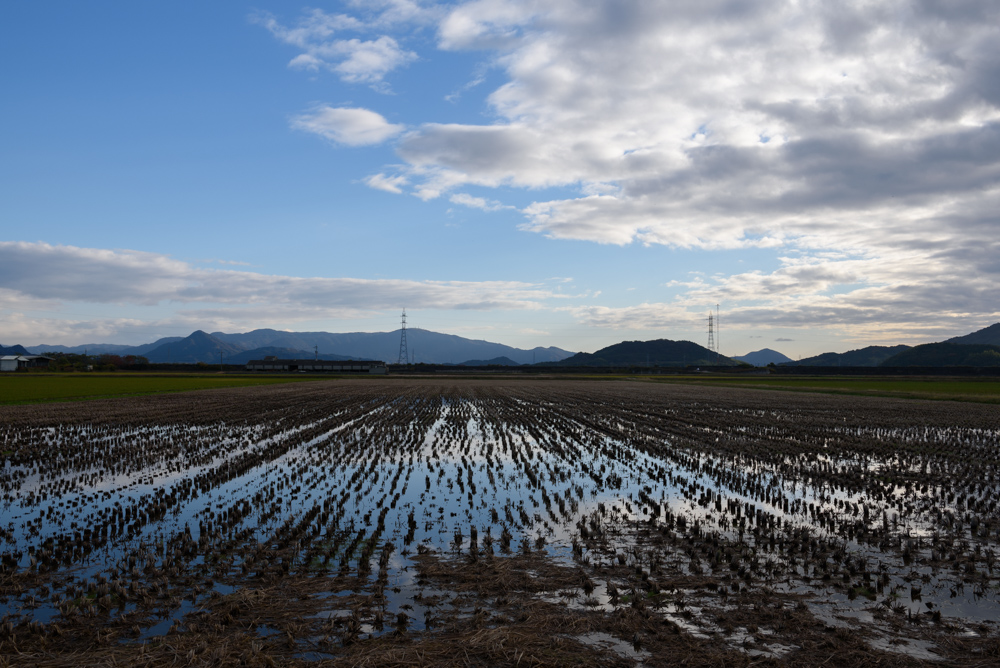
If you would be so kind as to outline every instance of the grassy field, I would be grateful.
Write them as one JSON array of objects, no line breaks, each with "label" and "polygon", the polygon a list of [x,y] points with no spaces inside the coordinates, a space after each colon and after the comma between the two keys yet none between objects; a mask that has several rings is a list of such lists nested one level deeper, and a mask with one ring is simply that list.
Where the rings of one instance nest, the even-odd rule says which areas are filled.
[{"label": "grassy field", "polygon": [[1000,403],[1000,380],[995,379],[945,378],[844,377],[837,378],[823,377],[773,377],[769,376],[739,377],[726,376],[712,377],[699,376],[656,379],[662,382],[678,382],[731,387],[747,387],[804,392],[909,398],[968,401],[991,403]]},{"label": "grassy field", "polygon": [[302,375],[256,376],[210,374],[178,374],[162,373],[156,374],[118,372],[110,373],[34,374],[12,373],[0,375],[0,405],[41,403],[59,401],[80,401],[103,398],[155,394],[215,388],[237,387],[320,380],[316,377]]},{"label": "grassy field", "polygon": [[[328,378],[309,375],[272,375],[264,376],[209,374],[116,372],[112,373],[40,374],[0,374],[0,405],[25,404],[66,401],[81,401],[104,398],[155,394],[205,389],[251,386],[293,382],[320,381]],[[1000,379],[858,377],[799,377],[699,375],[693,376],[644,377],[642,381],[694,384],[712,386],[741,387],[815,393],[1000,403]],[[636,379],[633,375],[621,379]]]}]

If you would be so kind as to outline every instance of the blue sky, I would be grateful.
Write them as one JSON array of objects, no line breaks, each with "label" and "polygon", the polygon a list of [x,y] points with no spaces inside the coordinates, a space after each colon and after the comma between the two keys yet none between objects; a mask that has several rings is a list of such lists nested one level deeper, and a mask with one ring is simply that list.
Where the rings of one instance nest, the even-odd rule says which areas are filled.
[{"label": "blue sky", "polygon": [[735,355],[770,346],[794,357],[873,344],[920,343],[966,333],[999,321],[1000,196],[1000,11],[992,1],[949,3],[947,8],[912,2],[805,3],[770,0],[741,8],[726,2],[483,0],[447,3],[386,0],[324,3],[7,3],[0,17],[0,344],[140,342],[199,329],[235,332],[264,327],[302,331],[383,331],[395,329],[404,306],[414,326],[526,347],[547,345],[588,352],[621,340],[667,338],[707,342],[707,313],[720,304],[722,353]]}]

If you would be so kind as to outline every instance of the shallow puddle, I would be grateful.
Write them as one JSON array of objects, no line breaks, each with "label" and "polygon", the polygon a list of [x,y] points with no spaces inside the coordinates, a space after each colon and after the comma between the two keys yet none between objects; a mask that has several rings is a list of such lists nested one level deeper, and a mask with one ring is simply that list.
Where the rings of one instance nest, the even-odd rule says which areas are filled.
[{"label": "shallow puddle", "polygon": [[[960,489],[953,472],[976,464],[947,454],[955,447],[984,448],[997,443],[995,426],[852,424],[833,414],[803,418],[792,411],[672,403],[631,390],[628,402],[602,386],[599,393],[575,389],[549,401],[526,387],[439,394],[380,389],[306,401],[268,413],[193,422],[3,427],[1,437],[9,449],[57,453],[48,459],[6,461],[0,472],[3,512],[0,540],[4,572],[27,584],[2,591],[0,614],[18,623],[66,620],[83,613],[110,622],[113,609],[170,609],[142,629],[140,639],[163,636],[213,599],[286,577],[349,578],[354,589],[321,593],[326,607],[309,618],[332,623],[360,616],[359,634],[381,636],[403,619],[408,632],[432,631],[443,615],[471,615],[469,602],[420,580],[417,556],[423,551],[458,560],[537,553],[590,581],[534,596],[575,613],[611,614],[640,596],[640,605],[699,639],[721,634],[705,601],[724,608],[717,590],[735,594],[763,589],[802,597],[812,614],[832,627],[873,628],[872,646],[921,659],[935,648],[878,624],[883,615],[946,621],[964,630],[1000,619],[996,559],[998,537],[988,509],[996,506],[998,480],[983,476]],[[740,632],[728,640],[754,656],[784,656],[793,647]],[[676,589],[678,578],[711,580],[711,590]],[[333,599],[348,594],[366,599],[362,612]],[[626,659],[642,661],[642,651],[607,646]],[[618,572],[612,594],[605,571]],[[611,642],[598,634],[586,642]]]}]

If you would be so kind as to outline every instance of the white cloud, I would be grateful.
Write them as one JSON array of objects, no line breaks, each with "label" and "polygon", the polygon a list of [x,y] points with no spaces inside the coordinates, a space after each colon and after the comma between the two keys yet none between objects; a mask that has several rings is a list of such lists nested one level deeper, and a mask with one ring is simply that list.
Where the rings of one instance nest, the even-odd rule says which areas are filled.
[{"label": "white cloud", "polygon": [[353,146],[358,146],[378,144],[398,135],[405,129],[403,125],[391,124],[381,115],[371,110],[360,108],[337,108],[326,106],[314,110],[310,113],[301,115],[293,119],[291,127],[320,135],[337,143]]},{"label": "white cloud", "polygon": [[364,23],[371,28],[390,27],[401,25],[405,28],[431,23],[443,15],[443,8],[436,3],[410,0],[348,0],[348,4],[365,16]]},{"label": "white cloud", "polygon": [[408,183],[408,179],[403,175],[387,176],[384,172],[367,177],[363,182],[371,188],[398,194],[402,193],[402,187]]},{"label": "white cloud", "polygon": [[[404,136],[396,146],[415,195],[424,199],[445,196],[472,205],[461,187],[578,188],[578,197],[538,198],[524,209],[523,229],[555,238],[623,245],[633,243],[698,249],[782,248],[794,255],[777,270],[743,272],[682,291],[675,306],[685,310],[703,298],[714,304],[723,294],[745,322],[777,321],[804,327],[810,317],[845,325],[892,321],[897,326],[990,315],[996,304],[982,290],[1000,277],[1000,104],[1000,4],[982,0],[953,5],[859,0],[830,5],[779,0],[737,5],[726,0],[663,4],[631,0],[475,0],[456,4],[438,24],[439,48],[487,51],[508,79],[488,97],[493,120],[486,124],[427,123]],[[662,306],[580,311],[583,322],[623,327],[631,314],[659,324]],[[839,259],[823,255],[832,249],[848,253]]]},{"label": "white cloud", "polygon": [[[820,322],[886,337],[895,331],[940,331],[956,321],[990,323],[998,308],[989,290],[1000,278],[1000,50],[1000,4],[987,0],[951,4],[850,0],[835,5],[791,0],[733,3],[728,0],[670,3],[622,0],[473,0],[425,10],[403,0],[380,3],[372,12],[418,23],[436,20],[439,49],[480,51],[507,79],[488,97],[487,123],[432,122],[394,129],[384,138],[400,136],[396,149],[404,164],[366,180],[373,187],[493,211],[504,202],[462,193],[464,187],[519,188],[539,194],[522,210],[522,229],[555,238],[621,245],[636,243],[695,249],[771,249],[784,255],[780,268],[751,270],[669,286],[678,291],[675,302],[581,308],[574,311],[580,322],[605,327],[639,329],[689,317],[704,304],[729,303],[729,322],[740,327],[810,327]],[[333,45],[347,18],[311,14],[283,40],[303,46],[302,67],[319,67],[348,61]]]},{"label": "white cloud", "polygon": [[338,57],[339,62],[330,67],[340,75],[343,80],[354,83],[375,83],[381,81],[387,73],[398,67],[415,59],[416,53],[402,50],[393,38],[386,36],[381,36],[374,40],[364,41],[357,39],[339,41],[323,50],[324,54]]},{"label": "white cloud", "polygon": [[330,38],[337,32],[345,30],[358,30],[364,26],[358,19],[342,14],[335,15],[326,13],[317,9],[312,9],[306,11],[295,27],[287,27],[283,25],[271,14],[264,12],[251,15],[250,20],[265,27],[277,38],[284,43],[308,50]]},{"label": "white cloud", "polygon": [[488,200],[484,198],[472,196],[466,193],[458,193],[450,196],[449,201],[456,204],[485,211],[496,211],[504,209],[513,209],[514,207],[505,205],[498,201],[494,200]]},{"label": "white cloud", "polygon": [[480,85],[485,81],[485,77],[483,74],[479,74],[443,98],[449,102],[457,102],[462,96],[466,92]]},{"label": "white cloud", "polygon": [[946,262],[931,263],[910,251],[900,251],[889,257],[800,256],[784,258],[781,267],[771,272],[755,271],[706,279],[697,277],[686,283],[672,282],[683,291],[673,301],[622,307],[597,306],[567,308],[580,323],[599,328],[647,330],[702,330],[710,306],[721,302],[723,320],[728,330],[750,331],[775,328],[821,329],[858,340],[873,342],[925,342],[986,326],[1000,319],[1000,306],[991,295],[995,292],[996,276],[982,275],[942,280],[939,272],[947,267]]},{"label": "white cloud", "polygon": [[495,49],[513,45],[519,34],[520,29],[536,15],[532,7],[540,3],[502,0],[476,0],[461,4],[452,10],[441,22],[439,28],[439,38],[441,47],[447,49]]},{"label": "white cloud", "polygon": [[0,345],[5,346],[15,345],[27,340],[29,336],[34,337],[39,331],[50,331],[41,327],[42,324],[64,327],[63,321],[45,316],[58,314],[61,304],[58,300],[42,299],[0,285],[0,322],[2,326],[0,333]]},{"label": "white cloud", "polygon": [[652,330],[671,331],[700,328],[702,323],[702,316],[675,304],[663,303],[643,303],[638,305],[623,307],[611,307],[598,305],[571,307],[563,307],[562,310],[567,311],[575,317],[579,323],[592,327],[620,330]]},{"label": "white cloud", "polygon": [[310,54],[300,54],[291,60],[288,64],[290,68],[297,69],[302,69],[312,71],[317,71],[324,65],[323,61]]},{"label": "white cloud", "polygon": [[[426,124],[398,146],[429,197],[463,185],[540,187],[575,184],[590,197],[537,202],[525,209],[529,229],[559,237],[621,244],[636,240],[682,246],[726,247],[780,243],[829,214],[891,204],[905,216],[934,200],[996,184],[1000,152],[984,149],[1000,142],[998,99],[987,42],[1000,35],[990,3],[965,3],[974,19],[898,2],[841,4],[835,9],[778,0],[740,7],[720,0],[677,5],[637,2],[560,0],[549,2],[483,0],[459,4],[439,25],[441,47],[494,49],[510,80],[489,98],[498,121],[490,125]],[[797,219],[789,232],[784,224],[793,213]]]},{"label": "white cloud", "polygon": [[289,62],[289,67],[314,71],[325,70],[338,74],[342,80],[352,83],[365,83],[373,85],[377,90],[385,90],[384,78],[388,73],[417,59],[416,53],[405,49],[391,36],[383,35],[368,40],[355,37],[336,39],[335,35],[344,32],[365,32],[402,21],[413,21],[424,15],[414,2],[384,2],[379,4],[383,11],[370,17],[366,20],[343,14],[329,14],[317,9],[308,10],[294,27],[286,27],[270,14],[263,13],[252,16],[251,20],[266,27],[277,39],[303,51]]},{"label": "white cloud", "polygon": [[[300,313],[305,309],[317,313],[338,313],[344,310],[376,310],[405,304],[414,308],[468,310],[520,309],[537,310],[547,300],[561,297],[543,286],[515,281],[434,281],[276,276],[244,271],[200,268],[164,255],[128,250],[106,250],[21,242],[0,242],[0,289],[4,297],[3,306],[8,309],[34,300],[152,306],[165,303],[216,304],[248,308],[265,305],[271,312],[282,307]],[[226,313],[238,312],[225,308]]]}]

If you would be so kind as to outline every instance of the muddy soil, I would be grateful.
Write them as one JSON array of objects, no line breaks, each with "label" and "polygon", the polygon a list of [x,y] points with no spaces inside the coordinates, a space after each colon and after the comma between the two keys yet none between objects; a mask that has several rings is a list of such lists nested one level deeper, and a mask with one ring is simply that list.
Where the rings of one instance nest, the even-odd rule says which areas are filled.
[{"label": "muddy soil", "polygon": [[606,381],[550,380],[397,380],[392,378],[222,390],[85,403],[0,408],[0,665],[819,665],[999,665],[1000,415],[993,406]]}]

